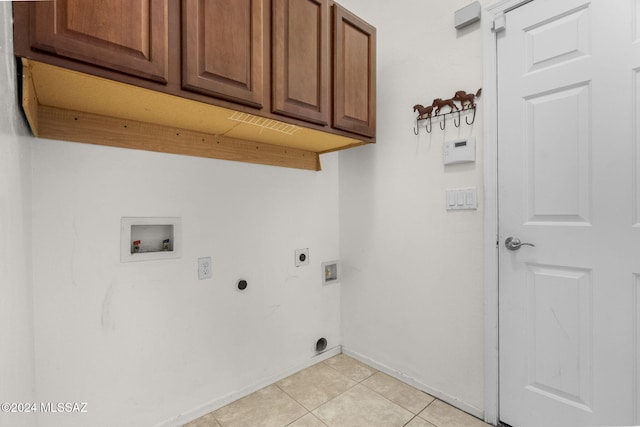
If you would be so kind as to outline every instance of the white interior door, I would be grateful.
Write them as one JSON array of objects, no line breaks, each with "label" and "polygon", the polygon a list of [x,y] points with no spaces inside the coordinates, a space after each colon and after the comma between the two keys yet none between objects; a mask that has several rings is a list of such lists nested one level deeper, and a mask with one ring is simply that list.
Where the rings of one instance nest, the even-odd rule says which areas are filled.
[{"label": "white interior door", "polygon": [[[500,420],[515,427],[543,427],[624,426],[639,425],[638,376],[640,257],[640,139],[637,126],[640,113],[640,0],[535,0],[506,13],[506,29],[497,34],[498,108],[499,288]],[[504,243],[510,236],[535,245],[508,249]]]}]

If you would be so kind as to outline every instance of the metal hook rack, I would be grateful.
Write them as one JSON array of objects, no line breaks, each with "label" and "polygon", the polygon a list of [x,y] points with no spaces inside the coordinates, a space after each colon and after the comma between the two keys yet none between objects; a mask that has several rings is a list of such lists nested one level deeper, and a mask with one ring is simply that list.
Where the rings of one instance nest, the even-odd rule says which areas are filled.
[{"label": "metal hook rack", "polygon": [[[453,121],[456,128],[460,127],[462,122],[461,117],[464,113],[465,117],[464,122],[468,125],[474,125],[476,114],[476,107],[474,107],[461,110],[457,110],[433,116],[423,117],[418,117],[416,120],[416,124],[414,128],[414,134],[419,135],[420,123],[421,121],[425,121],[424,128],[427,133],[431,133],[433,121],[439,122],[440,129],[444,131],[446,128],[446,124],[447,116],[454,116]],[[469,120],[469,115],[472,114],[471,120]]]},{"label": "metal hook rack", "polygon": [[[453,117],[454,126],[458,129],[461,125],[461,115],[465,113],[465,123],[468,125],[473,125],[475,121],[477,104],[476,106],[475,99],[481,95],[482,90],[481,88],[475,93],[467,93],[464,91],[457,91],[452,98],[444,100],[440,98],[436,98],[430,106],[425,107],[420,104],[414,105],[413,111],[418,113],[414,130],[415,135],[419,135],[420,123],[421,120],[425,121],[425,131],[430,134],[432,130],[432,120],[438,120],[440,129],[444,131],[446,128],[446,118],[450,115],[458,115]],[[441,109],[445,106],[450,106],[450,111],[446,113],[440,114]],[[460,103],[460,108],[455,104],[455,100]],[[470,122],[468,115],[473,114]]]}]

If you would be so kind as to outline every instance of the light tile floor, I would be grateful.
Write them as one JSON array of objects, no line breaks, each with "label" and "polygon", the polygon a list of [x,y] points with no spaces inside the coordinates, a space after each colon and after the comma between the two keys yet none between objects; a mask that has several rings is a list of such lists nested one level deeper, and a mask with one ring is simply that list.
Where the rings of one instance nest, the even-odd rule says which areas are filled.
[{"label": "light tile floor", "polygon": [[490,427],[484,422],[398,380],[345,355],[340,354],[301,371],[189,423],[182,427],[473,427]]}]

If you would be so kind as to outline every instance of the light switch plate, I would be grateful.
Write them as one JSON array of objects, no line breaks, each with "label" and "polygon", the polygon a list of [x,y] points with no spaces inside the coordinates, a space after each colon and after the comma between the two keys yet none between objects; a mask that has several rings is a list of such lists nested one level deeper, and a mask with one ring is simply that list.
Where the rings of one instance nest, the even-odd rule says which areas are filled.
[{"label": "light switch plate", "polygon": [[476,187],[465,187],[467,188],[447,189],[446,192],[446,210],[470,210],[477,209],[477,191]]}]

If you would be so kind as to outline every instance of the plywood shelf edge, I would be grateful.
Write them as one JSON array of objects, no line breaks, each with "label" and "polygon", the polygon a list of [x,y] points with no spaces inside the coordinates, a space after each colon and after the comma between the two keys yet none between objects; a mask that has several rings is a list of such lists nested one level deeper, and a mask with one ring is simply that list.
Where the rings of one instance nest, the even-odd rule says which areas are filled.
[{"label": "plywood shelf edge", "polygon": [[[38,131],[39,127],[38,122],[38,114],[39,104],[35,90],[31,73],[29,72],[22,72],[22,104],[24,112],[30,127],[35,137],[39,136]],[[23,66],[23,70],[28,70],[28,60],[22,57],[21,59]]]},{"label": "plywood shelf edge", "polygon": [[149,98],[148,109],[155,109],[160,117],[167,117],[173,111],[179,111],[185,107],[191,107],[203,114],[201,122],[224,115],[223,122],[228,121],[229,110],[154,92],[153,91],[60,69],[22,58],[23,67],[22,78],[23,93],[22,102],[26,117],[34,136],[52,139],[125,148],[294,168],[320,171],[320,154],[363,145],[367,142],[297,127],[293,135],[277,134],[272,130],[258,129],[245,123],[232,122],[224,133],[209,132],[184,126],[185,121],[170,122],[165,119],[154,121],[136,120],[141,108],[127,112],[126,108],[118,109],[116,118],[112,113],[117,112],[113,108],[104,114],[97,107],[90,111],[81,111],[69,107],[83,97],[85,107],[89,101],[99,107],[107,98],[91,98],[96,93],[111,94],[116,89],[125,92],[131,90],[134,99],[142,89]]},{"label": "plywood shelf edge", "polygon": [[37,132],[40,137],[52,139],[158,152],[252,163],[310,170],[321,170],[318,153],[210,134],[177,128],[116,118],[40,105],[37,116],[38,126]]}]

